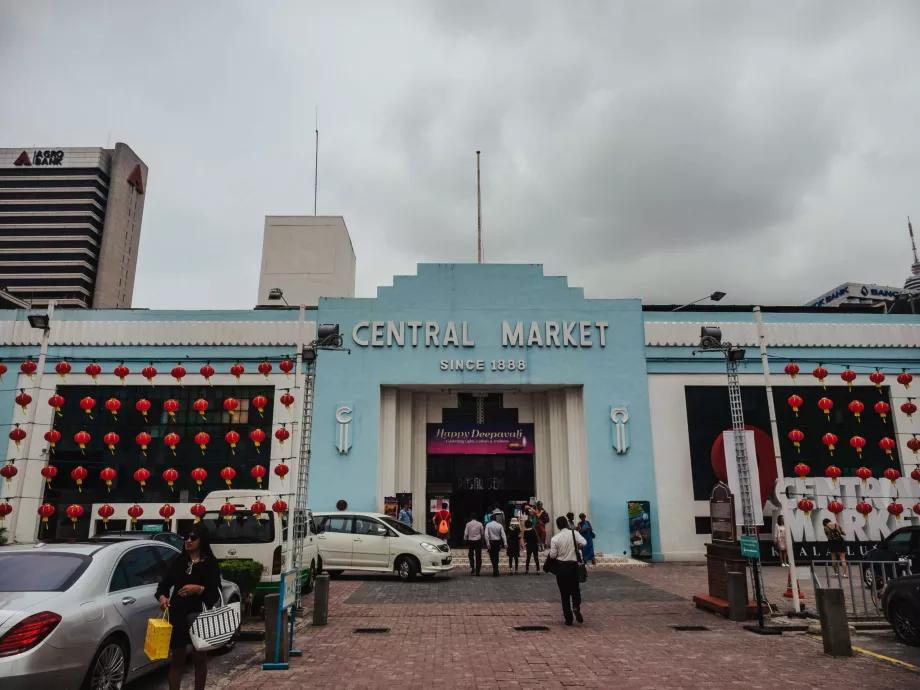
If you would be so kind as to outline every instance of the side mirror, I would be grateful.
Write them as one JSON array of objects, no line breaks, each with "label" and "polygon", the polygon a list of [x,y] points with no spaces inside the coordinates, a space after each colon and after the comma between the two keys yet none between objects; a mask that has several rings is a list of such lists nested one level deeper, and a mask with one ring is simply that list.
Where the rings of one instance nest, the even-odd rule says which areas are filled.
[{"label": "side mirror", "polygon": [[381,526],[382,527],[377,527],[377,531],[378,535],[384,536],[388,536],[388,534],[389,534],[387,529]]}]

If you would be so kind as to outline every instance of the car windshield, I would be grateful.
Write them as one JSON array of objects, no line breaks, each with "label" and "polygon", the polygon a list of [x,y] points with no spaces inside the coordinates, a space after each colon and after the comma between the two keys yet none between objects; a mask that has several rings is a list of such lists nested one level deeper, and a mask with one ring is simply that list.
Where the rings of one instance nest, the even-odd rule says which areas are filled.
[{"label": "car windshield", "polygon": [[86,569],[91,561],[90,557],[74,554],[18,552],[0,553],[0,592],[37,592],[66,591]]},{"label": "car windshield", "polygon": [[202,520],[203,524],[209,529],[211,544],[229,544],[270,543],[274,542],[274,515],[270,512],[260,514],[258,519],[249,511],[238,511],[231,516],[229,521],[217,511],[206,513]]},{"label": "car windshield", "polygon": [[414,529],[388,516],[378,518],[384,523],[384,524],[401,534],[406,535],[413,535],[418,534]]}]

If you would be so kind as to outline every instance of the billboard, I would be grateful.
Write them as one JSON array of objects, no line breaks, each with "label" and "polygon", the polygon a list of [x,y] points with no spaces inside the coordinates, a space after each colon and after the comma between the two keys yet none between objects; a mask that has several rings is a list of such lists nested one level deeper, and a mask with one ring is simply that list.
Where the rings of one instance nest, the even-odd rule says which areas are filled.
[{"label": "billboard", "polygon": [[432,455],[459,455],[534,454],[534,424],[504,424],[427,424],[427,454]]}]

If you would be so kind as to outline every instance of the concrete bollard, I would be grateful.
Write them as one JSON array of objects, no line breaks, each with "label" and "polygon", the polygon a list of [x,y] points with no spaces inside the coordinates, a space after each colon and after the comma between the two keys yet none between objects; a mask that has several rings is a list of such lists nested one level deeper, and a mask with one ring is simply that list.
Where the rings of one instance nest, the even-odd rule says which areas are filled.
[{"label": "concrete bollard", "polygon": [[288,611],[281,612],[282,618],[281,622],[280,641],[278,638],[279,594],[269,594],[264,597],[265,620],[265,663],[276,663],[275,653],[280,643],[280,648],[277,661],[281,663],[288,662],[290,646],[289,638],[288,617]]},{"label": "concrete bollard", "polygon": [[330,579],[328,574],[324,573],[317,576],[314,583],[313,622],[313,626],[325,626],[328,621],[328,607]]},{"label": "concrete bollard", "polygon": [[847,614],[846,602],[843,590],[839,588],[815,588],[815,598],[821,627],[821,631],[825,653],[832,656],[853,656]]},{"label": "concrete bollard", "polygon": [[747,620],[747,613],[748,595],[746,587],[746,577],[744,573],[738,572],[727,572],[727,591],[729,611],[729,619],[738,622],[743,622]]}]

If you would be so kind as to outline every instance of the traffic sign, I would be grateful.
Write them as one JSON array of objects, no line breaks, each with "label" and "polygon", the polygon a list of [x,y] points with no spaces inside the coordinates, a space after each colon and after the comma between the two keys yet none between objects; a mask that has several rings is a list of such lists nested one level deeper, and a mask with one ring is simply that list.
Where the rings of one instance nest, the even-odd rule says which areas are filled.
[{"label": "traffic sign", "polygon": [[740,539],[740,543],[742,555],[746,557],[760,559],[760,554],[759,540],[756,536],[748,535],[743,535]]}]

